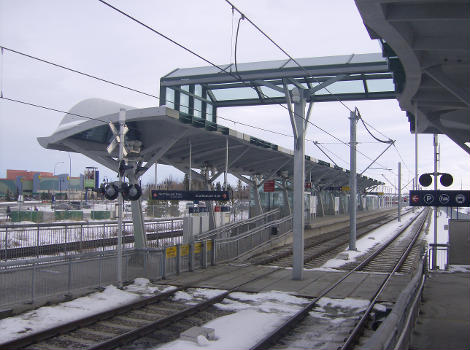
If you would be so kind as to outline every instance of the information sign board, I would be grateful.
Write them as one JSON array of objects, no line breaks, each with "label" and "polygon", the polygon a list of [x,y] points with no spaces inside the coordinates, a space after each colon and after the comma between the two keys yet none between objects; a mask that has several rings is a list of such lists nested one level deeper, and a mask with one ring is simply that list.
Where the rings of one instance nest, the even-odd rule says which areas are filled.
[{"label": "information sign board", "polygon": [[413,190],[409,192],[409,206],[426,206],[449,207],[470,207],[470,191],[458,190],[446,190],[442,191],[440,190],[436,191],[432,190]]},{"label": "information sign board", "polygon": [[152,200],[172,200],[203,201],[207,200],[222,201],[226,201],[230,200],[229,193],[228,191],[188,191],[156,190],[152,190]]}]

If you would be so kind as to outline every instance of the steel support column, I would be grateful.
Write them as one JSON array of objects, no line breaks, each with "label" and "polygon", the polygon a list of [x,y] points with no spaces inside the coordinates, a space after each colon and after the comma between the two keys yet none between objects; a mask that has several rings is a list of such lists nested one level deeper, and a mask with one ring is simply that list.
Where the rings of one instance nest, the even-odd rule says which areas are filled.
[{"label": "steel support column", "polygon": [[401,186],[401,162],[398,162],[398,222],[401,222],[401,214],[402,205]]},{"label": "steel support column", "polygon": [[292,276],[294,280],[303,280],[304,254],[304,203],[305,169],[305,104],[304,89],[294,88],[292,91],[292,101],[294,104],[294,126],[296,130],[296,137],[294,143],[294,172],[293,215],[293,274]]},{"label": "steel support column", "polygon": [[258,188],[258,179],[255,177],[253,181],[249,184],[252,188],[253,190],[253,194],[255,207],[255,211],[254,216],[256,216],[262,214],[263,212],[261,204],[260,196]]},{"label": "steel support column", "polygon": [[356,250],[356,232],[357,190],[356,162],[356,124],[358,119],[355,111],[350,113],[350,177],[349,181],[350,193],[350,201],[349,205],[350,213],[350,227],[349,246],[349,250]]},{"label": "steel support column", "polygon": [[[134,230],[134,237],[135,241],[134,245],[136,249],[143,248],[147,248],[147,241],[145,232],[144,227],[144,219],[141,202],[141,199],[139,199],[131,202],[132,218]],[[138,184],[138,177],[130,175],[128,176],[130,184]]]},{"label": "steel support column", "polygon": [[[434,247],[433,245],[432,264],[432,269],[436,269],[437,267],[437,231],[438,211],[438,207],[434,207],[434,235],[433,239]],[[437,179],[438,175],[438,134],[434,134],[433,140],[434,152],[434,171],[433,175],[434,179],[434,190],[437,191],[438,187]]]}]

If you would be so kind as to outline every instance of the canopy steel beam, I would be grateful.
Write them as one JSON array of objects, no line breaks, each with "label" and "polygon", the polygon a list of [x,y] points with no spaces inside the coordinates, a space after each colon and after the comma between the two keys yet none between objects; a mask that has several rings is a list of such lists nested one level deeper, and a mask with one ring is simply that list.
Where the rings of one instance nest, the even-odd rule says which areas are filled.
[{"label": "canopy steel beam", "polygon": [[[294,186],[293,209],[293,271],[292,278],[295,280],[303,280],[304,256],[304,200],[305,166],[305,105],[306,103],[303,89],[295,88],[292,91],[292,100],[294,103],[294,111],[293,130],[297,137],[294,139]],[[284,86],[287,88],[287,84]]]}]

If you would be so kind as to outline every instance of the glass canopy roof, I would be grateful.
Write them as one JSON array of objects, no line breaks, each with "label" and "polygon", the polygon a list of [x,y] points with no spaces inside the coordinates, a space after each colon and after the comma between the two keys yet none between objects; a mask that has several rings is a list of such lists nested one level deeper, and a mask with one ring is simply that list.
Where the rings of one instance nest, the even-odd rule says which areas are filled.
[{"label": "glass canopy roof", "polygon": [[341,78],[326,87],[320,88],[307,98],[308,102],[316,102],[358,100],[391,99],[396,97],[396,91],[392,73],[386,60],[381,53],[295,59],[301,67],[292,60],[284,60],[222,65],[218,68],[214,66],[176,69],[160,79],[160,105],[166,105],[183,113],[215,123],[216,119],[217,108],[224,107],[275,104],[286,103],[285,86],[290,90],[296,86],[308,89],[315,89],[318,85],[336,77]]}]

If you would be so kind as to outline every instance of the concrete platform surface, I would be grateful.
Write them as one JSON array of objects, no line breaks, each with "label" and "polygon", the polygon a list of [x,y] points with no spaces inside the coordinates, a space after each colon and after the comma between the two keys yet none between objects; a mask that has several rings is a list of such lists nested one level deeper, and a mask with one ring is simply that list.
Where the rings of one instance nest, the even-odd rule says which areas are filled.
[{"label": "concrete platform surface", "polygon": [[423,294],[423,301],[421,305],[421,311],[413,333],[410,349],[417,350],[458,350],[470,349],[470,273],[456,272],[457,273],[431,272],[425,283]]}]

